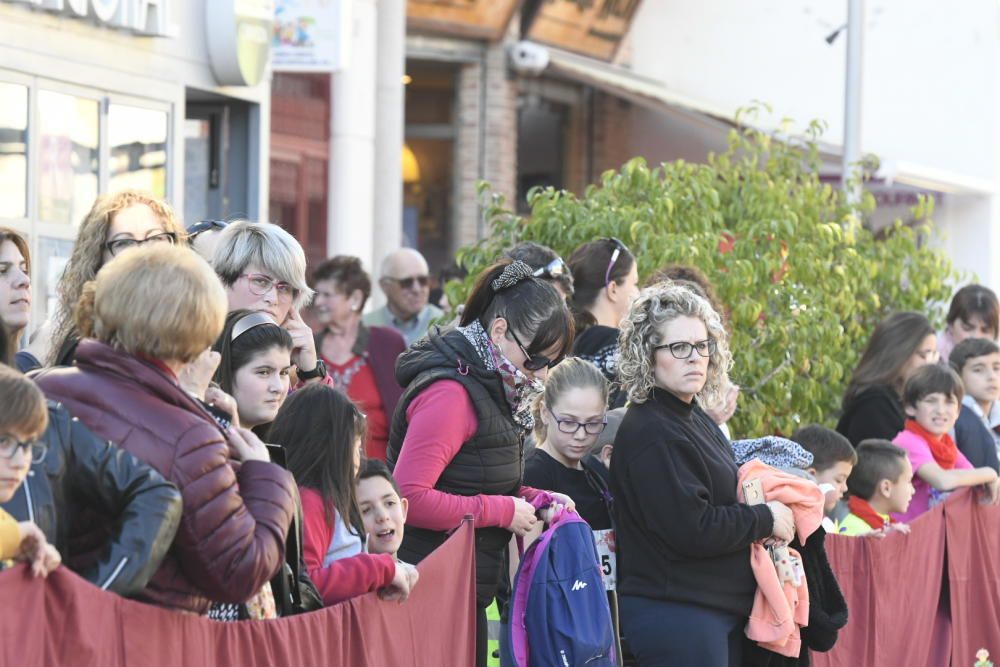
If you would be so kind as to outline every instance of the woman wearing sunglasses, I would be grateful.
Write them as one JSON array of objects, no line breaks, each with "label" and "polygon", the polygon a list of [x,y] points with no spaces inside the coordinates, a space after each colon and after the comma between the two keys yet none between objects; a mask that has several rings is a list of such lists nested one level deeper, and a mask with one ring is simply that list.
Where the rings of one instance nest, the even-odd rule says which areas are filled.
[{"label": "woman wearing sunglasses", "polygon": [[571,299],[578,333],[572,355],[586,359],[597,366],[612,385],[611,408],[623,407],[625,401],[624,392],[619,389],[616,371],[619,326],[639,292],[637,263],[634,256],[622,242],[613,238],[606,238],[583,244],[576,249],[569,258],[568,265],[573,275],[575,291]]},{"label": "woman wearing sunglasses", "polygon": [[87,282],[94,280],[99,270],[114,258],[131,249],[148,244],[167,246],[185,243],[183,230],[169,205],[151,195],[135,190],[126,190],[98,197],[81,224],[72,253],[60,280],[57,290],[60,300],[54,323],[55,327],[47,357],[50,365],[70,365],[74,359],[79,337],[73,317],[73,311]]},{"label": "woman wearing sunglasses", "polygon": [[417,563],[439,546],[466,515],[473,515],[476,530],[477,632],[477,664],[486,665],[486,608],[492,602],[499,583],[504,551],[513,533],[524,536],[537,523],[536,512],[554,502],[572,506],[572,500],[561,494],[550,494],[522,486],[522,438],[534,426],[527,394],[540,388],[550,369],[571,349],[574,327],[566,304],[553,287],[532,276],[533,270],[522,262],[503,260],[485,270],[476,281],[457,328],[433,331],[412,346],[397,362],[397,379],[405,389],[391,422],[387,459],[409,504],[406,533],[398,556],[406,562]]},{"label": "woman wearing sunglasses", "polygon": [[707,301],[679,283],[663,282],[646,289],[634,304],[622,325],[619,376],[630,403],[616,438],[612,455],[611,480],[618,553],[618,588],[623,633],[640,667],[679,665],[732,666],[741,664],[740,645],[757,586],[750,564],[750,544],[771,537],[790,542],[794,527],[791,509],[777,502],[751,506],[737,502],[737,468],[729,442],[700,405],[703,400],[715,398],[725,388],[731,359],[726,332],[718,314]]}]

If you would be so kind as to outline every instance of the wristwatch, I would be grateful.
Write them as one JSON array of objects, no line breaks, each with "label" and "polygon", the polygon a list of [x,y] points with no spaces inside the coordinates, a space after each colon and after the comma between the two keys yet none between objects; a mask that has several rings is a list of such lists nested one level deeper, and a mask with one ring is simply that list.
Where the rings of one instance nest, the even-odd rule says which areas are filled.
[{"label": "wristwatch", "polygon": [[297,375],[300,380],[309,380],[319,378],[321,379],[327,377],[328,373],[326,365],[322,359],[318,359],[315,368],[309,371],[306,371],[301,369],[297,369]]}]

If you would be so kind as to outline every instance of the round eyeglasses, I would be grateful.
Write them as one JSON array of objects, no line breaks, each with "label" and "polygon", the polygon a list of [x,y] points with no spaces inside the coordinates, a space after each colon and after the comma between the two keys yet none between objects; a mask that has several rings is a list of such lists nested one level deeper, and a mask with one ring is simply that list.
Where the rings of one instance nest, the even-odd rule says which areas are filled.
[{"label": "round eyeglasses", "polygon": [[9,460],[13,458],[18,451],[29,453],[32,463],[39,463],[44,460],[47,452],[47,446],[44,442],[30,440],[26,441],[22,441],[9,434],[0,435],[0,460]]},{"label": "round eyeglasses", "polygon": [[690,358],[694,352],[703,357],[709,357],[717,351],[717,342],[713,339],[707,339],[693,343],[683,341],[659,345],[653,348],[654,352],[663,349],[668,349],[673,357],[680,360],[685,360]]}]

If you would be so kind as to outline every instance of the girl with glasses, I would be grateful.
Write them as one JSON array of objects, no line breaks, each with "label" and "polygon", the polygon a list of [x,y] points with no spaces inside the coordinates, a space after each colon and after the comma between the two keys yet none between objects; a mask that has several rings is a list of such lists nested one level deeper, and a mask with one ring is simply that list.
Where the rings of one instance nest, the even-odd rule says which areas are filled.
[{"label": "girl with glasses", "polygon": [[622,407],[625,402],[624,393],[618,389],[617,368],[619,326],[639,292],[639,275],[635,257],[621,241],[613,238],[605,238],[582,244],[571,255],[567,263],[573,275],[574,293],[571,299],[578,333],[572,354],[595,364],[612,384],[611,407]]},{"label": "girl with glasses", "polygon": [[124,190],[119,192],[98,197],[81,224],[72,253],[60,280],[57,290],[60,300],[54,321],[54,331],[46,356],[50,365],[70,365],[74,359],[76,346],[80,339],[73,317],[73,311],[88,281],[94,280],[99,270],[114,258],[131,249],[148,244],[160,247],[185,244],[185,235],[170,206],[161,200],[136,190]]},{"label": "girl with glasses", "polygon": [[717,311],[690,289],[670,281],[649,287],[633,305],[622,326],[618,374],[630,402],[616,438],[611,467],[611,485],[618,554],[618,589],[622,629],[630,647],[642,667],[677,665],[741,665],[741,643],[757,587],[750,563],[750,544],[771,537],[790,542],[794,527],[791,509],[777,502],[751,506],[737,502],[737,466],[728,440],[701,407],[702,400],[715,398],[726,385],[731,360],[727,335]]},{"label": "girl with glasses", "polygon": [[607,425],[608,382],[593,364],[578,358],[568,358],[549,372],[543,393],[539,395],[534,407],[536,441],[540,443],[526,459],[524,481],[528,486],[561,492],[573,498],[578,512],[594,530],[611,529],[611,521],[605,496],[602,492],[608,485],[608,469],[590,455],[599,437]]},{"label": "girl with glasses", "polygon": [[406,531],[398,556],[406,562],[417,563],[439,546],[466,515],[473,515],[476,530],[477,632],[477,664],[486,665],[487,641],[486,610],[497,592],[504,553],[513,533],[524,536],[537,523],[536,512],[556,502],[572,507],[572,501],[563,494],[550,494],[522,485],[523,438],[533,425],[529,398],[549,371],[571,348],[574,330],[571,316],[563,299],[552,286],[532,276],[533,270],[523,262],[504,260],[484,270],[472,290],[457,328],[432,330],[398,358],[395,374],[404,391],[389,427],[388,462],[409,505]]}]

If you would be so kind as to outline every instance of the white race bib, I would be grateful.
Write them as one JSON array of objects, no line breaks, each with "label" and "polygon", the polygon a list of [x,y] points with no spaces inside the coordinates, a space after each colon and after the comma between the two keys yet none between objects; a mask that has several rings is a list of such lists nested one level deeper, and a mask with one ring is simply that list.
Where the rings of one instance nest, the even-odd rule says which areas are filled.
[{"label": "white race bib", "polygon": [[614,530],[608,529],[604,530],[594,530],[593,533],[598,555],[602,577],[606,590],[611,591],[616,589],[617,568],[616,561],[616,543]]}]

